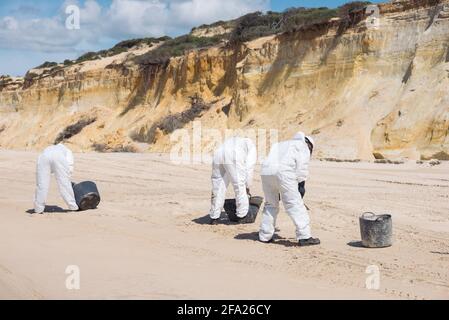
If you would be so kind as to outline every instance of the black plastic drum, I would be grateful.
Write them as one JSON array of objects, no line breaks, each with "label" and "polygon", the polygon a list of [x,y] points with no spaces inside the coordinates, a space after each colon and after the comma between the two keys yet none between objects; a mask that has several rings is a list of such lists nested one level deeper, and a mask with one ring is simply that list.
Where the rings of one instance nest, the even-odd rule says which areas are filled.
[{"label": "black plastic drum", "polygon": [[73,188],[75,196],[76,201],[80,211],[84,211],[93,209],[97,208],[101,200],[99,192],[97,187],[95,183],[90,181],[85,181],[87,182],[82,182],[77,184],[73,184]]},{"label": "black plastic drum", "polygon": [[225,202],[224,208],[228,216],[229,220],[233,222],[237,222],[243,224],[250,224],[254,223],[256,219],[264,200],[264,197],[251,197],[249,201],[250,202],[249,211],[246,217],[242,219],[237,216],[236,211],[237,211],[236,204],[236,199],[227,199]]}]

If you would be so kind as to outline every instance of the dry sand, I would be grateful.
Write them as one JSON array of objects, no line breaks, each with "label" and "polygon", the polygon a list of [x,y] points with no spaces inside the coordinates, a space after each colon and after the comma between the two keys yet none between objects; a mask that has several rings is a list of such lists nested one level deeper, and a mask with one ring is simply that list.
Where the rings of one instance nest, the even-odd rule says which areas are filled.
[{"label": "dry sand", "polygon": [[[43,299],[104,299],[228,298],[245,299],[336,299],[340,298],[363,299],[410,299],[449,298],[449,164],[433,167],[411,163],[402,165],[388,165],[364,163],[357,164],[314,162],[311,167],[311,179],[308,185],[306,198],[311,211],[314,235],[322,239],[321,247],[301,248],[294,245],[294,227],[282,209],[278,222],[278,240],[273,244],[265,245],[256,241],[260,217],[255,225],[242,226],[225,224],[214,227],[203,224],[209,205],[209,166],[177,166],[170,163],[165,155],[143,154],[77,154],[75,181],[92,179],[98,183],[103,199],[99,210],[82,213],[56,212],[36,216],[25,212],[32,207],[36,153],[0,151],[0,298]],[[391,213],[394,220],[395,246],[385,249],[365,249],[352,242],[360,240],[358,216],[368,210],[380,213]],[[381,287],[378,291],[365,289],[366,269],[370,265],[378,265],[381,271]],[[81,272],[81,289],[73,291],[66,290],[67,265],[78,265]],[[48,204],[65,208],[53,182]],[[260,179],[256,179],[253,194],[261,194]]]}]

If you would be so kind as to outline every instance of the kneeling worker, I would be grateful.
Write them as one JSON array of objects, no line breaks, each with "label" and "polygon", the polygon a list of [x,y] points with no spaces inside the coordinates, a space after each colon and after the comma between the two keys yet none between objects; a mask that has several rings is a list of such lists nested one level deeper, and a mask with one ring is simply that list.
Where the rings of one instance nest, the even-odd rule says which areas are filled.
[{"label": "kneeling worker", "polygon": [[301,195],[298,189],[302,189],[308,176],[308,166],[314,147],[314,140],[310,137],[306,137],[301,131],[294,136],[292,140],[279,143],[273,146],[268,157],[262,165],[261,177],[266,201],[261,228],[259,234],[260,241],[265,242],[271,242],[275,232],[275,226],[277,217],[279,210],[280,194],[284,205],[285,210],[292,220],[296,227],[296,237],[300,246],[320,245],[320,240],[311,237],[310,219]]},{"label": "kneeling worker", "polygon": [[59,188],[59,192],[71,211],[76,211],[79,209],[76,202],[71,181],[71,176],[73,172],[74,163],[73,154],[67,147],[62,144],[58,144],[46,148],[39,157],[37,163],[36,184],[36,190],[34,207],[35,213],[39,214],[44,212],[47,197],[50,185],[51,174],[54,174]]},{"label": "kneeling worker", "polygon": [[253,178],[255,165],[257,161],[257,149],[251,139],[240,137],[232,137],[224,142],[216,151],[213,158],[212,179],[212,194],[210,216],[212,225],[217,224],[219,220],[224,205],[227,187],[231,181],[235,193],[237,210],[236,214],[240,219],[244,219],[247,215],[249,210],[249,190]]}]

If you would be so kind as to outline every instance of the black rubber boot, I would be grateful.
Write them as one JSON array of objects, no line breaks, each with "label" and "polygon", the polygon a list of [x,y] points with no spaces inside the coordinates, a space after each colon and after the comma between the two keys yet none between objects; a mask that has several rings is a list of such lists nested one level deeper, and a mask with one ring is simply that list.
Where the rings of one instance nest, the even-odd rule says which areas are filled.
[{"label": "black rubber boot", "polygon": [[242,218],[238,217],[237,216],[238,221],[236,222],[239,224],[246,224],[250,223],[248,221],[248,215]]},{"label": "black rubber boot", "polygon": [[220,220],[221,219],[210,219],[210,220],[209,224],[212,225],[218,225]]},{"label": "black rubber boot", "polygon": [[245,217],[241,218],[237,217],[237,223],[240,224],[253,224],[255,221],[257,217],[257,215],[259,211],[259,207],[258,207],[254,205],[250,205],[248,214]]},{"label": "black rubber boot", "polygon": [[319,245],[321,244],[320,239],[316,238],[308,238],[310,239],[300,240],[299,241],[299,245],[302,246],[312,246]]}]

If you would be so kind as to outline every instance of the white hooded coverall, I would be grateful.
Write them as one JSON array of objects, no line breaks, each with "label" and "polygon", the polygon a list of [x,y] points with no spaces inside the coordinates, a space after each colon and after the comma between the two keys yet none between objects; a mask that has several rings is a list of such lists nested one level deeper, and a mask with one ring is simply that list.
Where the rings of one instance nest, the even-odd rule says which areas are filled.
[{"label": "white hooded coverall", "polygon": [[47,197],[50,185],[51,174],[54,174],[57,182],[60,193],[70,210],[74,211],[78,210],[71,181],[71,176],[73,172],[74,164],[74,160],[72,152],[62,144],[58,144],[46,148],[39,157],[37,162],[36,185],[36,189],[34,209],[36,213],[40,213],[44,212]]},{"label": "white hooded coverall", "polygon": [[211,219],[219,219],[224,205],[227,187],[231,181],[235,192],[237,211],[236,213],[239,218],[243,218],[248,214],[249,208],[249,199],[245,188],[250,188],[253,178],[255,165],[257,161],[257,149],[251,139],[239,137],[232,137],[224,142],[224,144],[214,153],[212,172],[212,195],[210,215]]},{"label": "white hooded coverall", "polygon": [[285,210],[296,226],[296,237],[298,241],[311,238],[310,219],[306,208],[302,198],[298,190],[298,184],[307,180],[308,174],[308,166],[310,159],[310,152],[305,140],[305,135],[299,132],[292,140],[279,143],[273,146],[267,159],[263,162],[261,174],[264,194],[265,194],[265,205],[261,227],[259,234],[260,241],[265,242],[271,241],[274,235],[275,231],[276,220],[279,212],[279,195],[281,195]]}]

